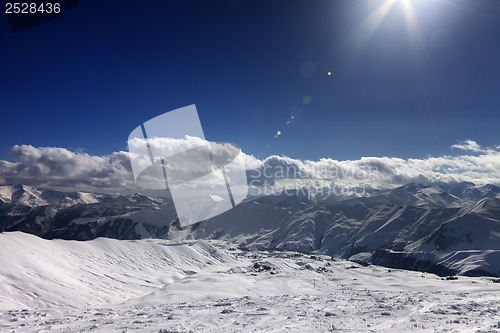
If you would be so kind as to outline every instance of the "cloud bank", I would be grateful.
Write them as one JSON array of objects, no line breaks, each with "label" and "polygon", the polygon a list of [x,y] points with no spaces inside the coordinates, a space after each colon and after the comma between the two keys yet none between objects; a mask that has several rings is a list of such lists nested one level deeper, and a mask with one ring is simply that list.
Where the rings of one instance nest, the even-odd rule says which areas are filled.
[{"label": "cloud bank", "polygon": [[0,160],[0,184],[21,184],[72,191],[107,192],[116,192],[133,187],[133,181],[128,152],[117,152],[103,156],[95,156],[79,152],[74,152],[64,148],[48,147],[34,147],[30,145],[15,145],[11,151],[16,162]]},{"label": "cloud bank", "polygon": [[[412,182],[423,183],[445,182],[452,183],[465,181],[480,184],[500,184],[500,146],[483,147],[473,140],[466,140],[451,146],[454,151],[461,151],[460,155],[450,155],[420,159],[405,159],[394,157],[363,157],[357,160],[349,160],[341,161],[329,158],[325,158],[315,161],[294,159],[283,156],[271,156],[261,161],[251,155],[243,154],[249,180],[253,185],[272,184],[277,180],[302,179],[330,181],[343,186],[368,186],[376,188],[391,188]],[[0,184],[20,184],[71,191],[79,191],[120,193],[138,190],[133,177],[130,161],[131,153],[122,151],[100,156],[79,152],[74,152],[64,148],[46,147],[34,147],[30,145],[16,145],[11,149],[15,162],[0,160]]]}]

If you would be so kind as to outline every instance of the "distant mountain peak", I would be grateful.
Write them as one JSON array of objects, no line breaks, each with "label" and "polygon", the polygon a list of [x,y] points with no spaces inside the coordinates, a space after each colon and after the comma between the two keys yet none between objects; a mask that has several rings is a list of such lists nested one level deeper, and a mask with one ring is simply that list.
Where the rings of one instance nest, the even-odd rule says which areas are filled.
[{"label": "distant mountain peak", "polygon": [[[139,193],[128,195],[108,195],[79,192],[64,192],[40,189],[23,185],[0,186],[0,231],[21,231],[47,238],[86,240],[102,237],[121,239],[162,238],[179,239],[222,238],[233,241],[247,248],[277,249],[319,253],[348,258],[359,253],[373,253],[382,248],[405,253],[406,262],[412,270],[416,267],[434,267],[435,263],[423,263],[412,257],[424,252],[436,260],[446,255],[446,267],[456,267],[461,264],[453,259],[454,251],[500,251],[500,200],[497,196],[498,188],[494,185],[475,186],[470,183],[454,184],[426,184],[411,183],[393,189],[383,190],[372,190],[362,195],[341,195],[337,193],[315,189],[313,185],[247,200],[225,213],[203,222],[183,228],[178,224],[175,208],[171,199],[150,197]],[[375,259],[382,260],[381,255],[393,256],[392,252],[379,252]],[[217,204],[221,198],[213,197],[210,205]],[[485,270],[496,269],[500,267],[480,267]]]}]

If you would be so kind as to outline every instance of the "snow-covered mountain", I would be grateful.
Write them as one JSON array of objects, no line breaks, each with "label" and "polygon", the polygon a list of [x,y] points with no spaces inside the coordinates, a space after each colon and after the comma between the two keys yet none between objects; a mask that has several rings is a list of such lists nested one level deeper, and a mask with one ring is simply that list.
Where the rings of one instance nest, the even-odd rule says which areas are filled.
[{"label": "snow-covered mountain", "polygon": [[0,231],[21,231],[34,234],[48,239],[89,240],[99,237],[122,239],[160,238],[167,239],[224,239],[249,249],[277,249],[322,254],[392,267],[433,272],[442,275],[464,274],[500,276],[500,189],[494,185],[479,186],[469,183],[424,185],[412,183],[398,188],[387,190],[371,190],[360,195],[340,196],[334,192],[304,188],[297,191],[285,191],[246,201],[230,211],[204,222],[184,228],[179,227],[172,201],[138,194],[128,196],[81,193],[65,193],[22,186],[0,186]]},{"label": "snow-covered mountain", "polygon": [[162,333],[213,332],[296,332],[304,333],[327,332],[500,332],[499,312],[500,280],[488,277],[459,277],[451,281],[432,274],[390,269],[374,265],[364,267],[352,262],[319,255],[310,255],[287,251],[247,251],[220,240],[196,240],[179,242],[154,239],[124,241],[102,238],[86,242],[45,239],[19,232],[0,233],[0,332],[158,332]]},{"label": "snow-covered mountain", "polygon": [[89,204],[101,202],[104,198],[109,197],[105,195],[80,192],[66,193],[58,191],[43,189],[45,190],[38,189],[30,186],[22,185],[12,185],[8,186],[0,186],[0,202],[24,205],[29,207],[44,206],[49,205],[55,208],[60,208],[70,206],[77,204]]},{"label": "snow-covered mountain", "polygon": [[80,240],[88,240],[100,237],[106,237],[120,239],[136,239],[153,237],[164,238],[165,232],[176,217],[172,202],[167,199],[155,198],[137,194],[127,196],[85,193],[81,192],[68,193],[51,190],[39,189],[23,185],[0,186],[0,231],[21,231],[37,235],[47,239],[56,238]]}]

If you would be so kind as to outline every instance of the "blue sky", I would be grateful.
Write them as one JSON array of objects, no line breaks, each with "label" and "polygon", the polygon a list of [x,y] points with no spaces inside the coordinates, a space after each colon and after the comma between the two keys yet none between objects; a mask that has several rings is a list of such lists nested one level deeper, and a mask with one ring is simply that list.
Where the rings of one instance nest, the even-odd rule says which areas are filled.
[{"label": "blue sky", "polygon": [[[2,120],[0,159],[11,159],[10,150],[15,145],[25,144],[40,147],[59,147],[101,155],[127,149],[126,141],[130,131],[143,122],[159,114],[190,104],[196,104],[207,140],[236,142],[246,153],[262,158],[275,154],[311,160],[327,157],[343,160],[365,156],[420,157],[453,154],[449,146],[470,138],[484,146],[499,145],[500,92],[500,3],[492,0],[395,0],[390,8],[384,1],[321,0],[161,1],[160,0],[82,1],[66,15],[32,29],[12,33],[4,15],[0,20],[0,37],[3,57],[0,66],[0,81]],[[278,129],[283,133],[275,139]]]}]

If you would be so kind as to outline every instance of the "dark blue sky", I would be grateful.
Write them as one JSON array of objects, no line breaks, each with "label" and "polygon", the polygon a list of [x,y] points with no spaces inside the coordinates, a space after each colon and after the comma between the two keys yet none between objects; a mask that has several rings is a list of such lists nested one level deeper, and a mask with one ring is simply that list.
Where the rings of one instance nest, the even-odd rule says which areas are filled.
[{"label": "dark blue sky", "polygon": [[[127,149],[126,141],[130,131],[143,122],[164,112],[190,104],[196,104],[207,139],[237,143],[245,152],[261,157],[277,154],[306,159],[322,158],[351,159],[367,156],[423,157],[453,153],[448,148],[459,140],[472,139],[485,146],[500,145],[500,2],[493,0],[396,0],[387,15],[376,10],[384,1],[370,0],[255,0],[211,1],[118,0],[102,1],[84,0],[68,14],[35,28],[16,33],[12,32],[3,13],[0,22],[1,59],[0,66],[0,91],[2,120],[0,158],[10,159],[10,147],[17,144],[63,147],[99,155]],[[408,18],[403,9],[405,1],[411,4],[416,29],[408,29]],[[295,119],[290,126],[285,125],[292,115]],[[279,138],[274,137],[277,130],[283,131]],[[306,96],[310,98],[310,104],[303,103]]]}]

